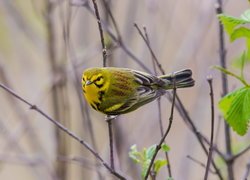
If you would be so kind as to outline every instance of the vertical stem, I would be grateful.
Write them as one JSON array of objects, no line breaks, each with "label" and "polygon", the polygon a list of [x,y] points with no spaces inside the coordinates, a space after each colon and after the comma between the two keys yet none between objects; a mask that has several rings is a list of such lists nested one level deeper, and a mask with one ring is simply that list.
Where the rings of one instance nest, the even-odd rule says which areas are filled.
[{"label": "vertical stem", "polygon": [[210,89],[211,106],[211,131],[210,144],[208,157],[207,162],[205,174],[204,180],[207,180],[208,178],[208,174],[210,167],[210,165],[212,161],[213,144],[214,132],[214,98],[213,89],[212,82],[212,78],[209,78],[208,81]]},{"label": "vertical stem", "polygon": [[[161,137],[165,136],[164,135],[163,129],[163,125],[161,115],[161,107],[160,109],[161,105],[161,98],[159,98],[157,102],[158,104],[158,113],[159,119],[158,117],[159,122]],[[167,164],[167,170],[170,178],[171,177],[172,177],[171,167],[170,160],[168,153],[169,152],[165,152],[165,156],[168,163]]]},{"label": "vertical stem", "polygon": [[112,124],[112,120],[116,118],[115,117],[109,116],[108,117],[107,115],[106,120],[108,124],[109,137],[110,153],[110,165],[113,171],[115,170],[114,159],[114,155],[113,146],[114,148],[113,143],[113,135]]},{"label": "vertical stem", "polygon": [[[191,119],[188,113],[183,104],[178,95],[176,95],[176,99],[179,104],[181,111],[179,111],[184,120],[186,121],[191,130],[195,135],[202,148],[206,155],[208,155],[208,152],[202,139],[202,137],[197,128]],[[223,178],[219,168],[218,168],[213,160],[212,159],[212,164],[215,170],[217,175],[220,180],[223,180]],[[178,110],[178,107],[177,108]]]},{"label": "vertical stem", "polygon": [[107,53],[105,44],[104,39],[103,31],[100,17],[98,7],[96,1],[97,0],[92,0],[94,6],[96,18],[97,18],[97,21],[100,34],[101,42],[102,46],[103,62],[103,66],[106,67],[106,65]]},{"label": "vertical stem", "polygon": [[[161,69],[161,73],[164,74],[165,74],[164,70],[162,69],[160,64],[158,60],[154,54],[150,44],[150,42],[146,27],[144,26],[143,28],[144,32],[144,36],[141,31],[135,22],[135,26],[141,36],[149,49],[151,49],[150,51],[152,59],[153,67],[155,76],[156,74],[157,76],[156,64],[158,68]],[[161,137],[165,136],[164,135],[163,125],[161,113],[161,98],[159,98],[157,104],[158,102],[158,117],[160,129]],[[166,166],[168,171],[169,177],[172,177],[171,167],[170,160],[168,153],[169,152],[165,152],[166,159],[168,163],[167,162],[167,166]]]},{"label": "vertical stem", "polygon": [[175,79],[174,80],[173,97],[172,103],[170,116],[169,119],[169,124],[166,131],[165,132],[165,133],[160,141],[156,147],[155,152],[151,160],[149,165],[145,176],[145,180],[147,180],[150,173],[152,167],[154,163],[156,157],[158,153],[161,148],[161,146],[164,142],[167,136],[170,131],[172,124],[173,120],[173,116],[175,103],[176,96],[176,92]]},{"label": "vertical stem", "polygon": [[[220,49],[219,47],[220,59],[220,63],[222,67],[226,69],[226,54],[224,36],[224,32],[223,27],[219,22],[219,43]],[[225,122],[224,121],[225,131],[225,143],[227,156],[230,157],[232,156],[232,152],[231,137],[230,129],[229,125]],[[222,73],[222,87],[223,93],[222,91],[222,96],[226,95],[228,92],[228,82],[226,74]],[[227,164],[228,179],[231,180],[235,179],[234,178],[233,165],[234,161],[228,161]],[[217,0],[216,13],[219,14],[223,13],[223,7],[222,9],[223,3],[222,5],[222,0]]]},{"label": "vertical stem", "polygon": [[[92,0],[93,5],[94,7],[95,13],[97,20],[100,36],[102,47],[103,63],[103,67],[106,67],[107,65],[106,58],[107,60],[107,53],[106,46],[104,40],[103,30],[102,26],[99,12],[97,2],[96,4],[96,0]],[[106,120],[108,123],[109,136],[110,148],[110,159],[111,167],[114,171],[115,168],[114,163],[113,144],[113,137],[112,124],[112,120],[116,117],[114,116],[107,116]]]}]

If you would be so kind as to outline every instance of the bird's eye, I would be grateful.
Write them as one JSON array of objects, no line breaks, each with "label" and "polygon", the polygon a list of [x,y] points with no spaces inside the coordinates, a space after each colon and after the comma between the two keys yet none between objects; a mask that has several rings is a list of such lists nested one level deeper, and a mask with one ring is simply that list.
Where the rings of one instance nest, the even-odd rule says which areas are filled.
[{"label": "bird's eye", "polygon": [[100,81],[102,78],[102,76],[99,76],[96,80],[96,81]]}]

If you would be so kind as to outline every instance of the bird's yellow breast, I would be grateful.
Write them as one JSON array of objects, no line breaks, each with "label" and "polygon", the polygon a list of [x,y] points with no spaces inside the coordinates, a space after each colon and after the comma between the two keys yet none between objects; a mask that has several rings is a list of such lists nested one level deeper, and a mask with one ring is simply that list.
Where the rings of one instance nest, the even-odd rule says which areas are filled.
[{"label": "bird's yellow breast", "polygon": [[88,103],[96,110],[101,111],[101,106],[105,98],[104,98],[106,90],[109,88],[109,84],[110,82],[108,78],[107,79],[108,75],[104,73],[99,73],[89,74],[87,73],[83,75],[83,79],[82,82],[84,95]]},{"label": "bird's yellow breast", "polygon": [[99,90],[94,84],[92,84],[85,87],[85,94],[84,92],[85,98],[86,98],[88,103],[95,109],[97,109],[97,103],[99,103],[100,105],[101,101],[99,99],[99,94],[98,96]]}]

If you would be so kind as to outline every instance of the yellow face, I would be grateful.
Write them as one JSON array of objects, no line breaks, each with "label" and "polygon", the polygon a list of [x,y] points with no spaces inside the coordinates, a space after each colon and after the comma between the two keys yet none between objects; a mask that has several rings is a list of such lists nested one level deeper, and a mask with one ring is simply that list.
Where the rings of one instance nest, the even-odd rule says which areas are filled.
[{"label": "yellow face", "polygon": [[105,84],[103,75],[101,72],[89,71],[88,70],[84,72],[82,79],[82,87],[84,95],[87,101],[95,110],[99,110],[99,107],[102,101],[102,96],[104,93],[104,84]]}]

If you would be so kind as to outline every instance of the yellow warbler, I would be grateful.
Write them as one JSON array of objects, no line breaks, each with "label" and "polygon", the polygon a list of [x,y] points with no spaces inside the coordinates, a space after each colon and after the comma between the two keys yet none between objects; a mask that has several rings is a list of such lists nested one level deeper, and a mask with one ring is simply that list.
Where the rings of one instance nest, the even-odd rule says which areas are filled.
[{"label": "yellow warbler", "polygon": [[127,113],[135,110],[143,105],[148,103],[165,94],[166,90],[173,89],[175,84],[175,88],[182,88],[194,86],[194,81],[192,78],[192,71],[189,69],[182,70],[165,75],[161,76],[155,76],[147,73],[125,68],[121,68],[109,67],[101,68],[93,67],[95,68],[90,68],[84,71],[82,78],[82,87],[85,98],[92,108],[107,115],[117,115]]}]

